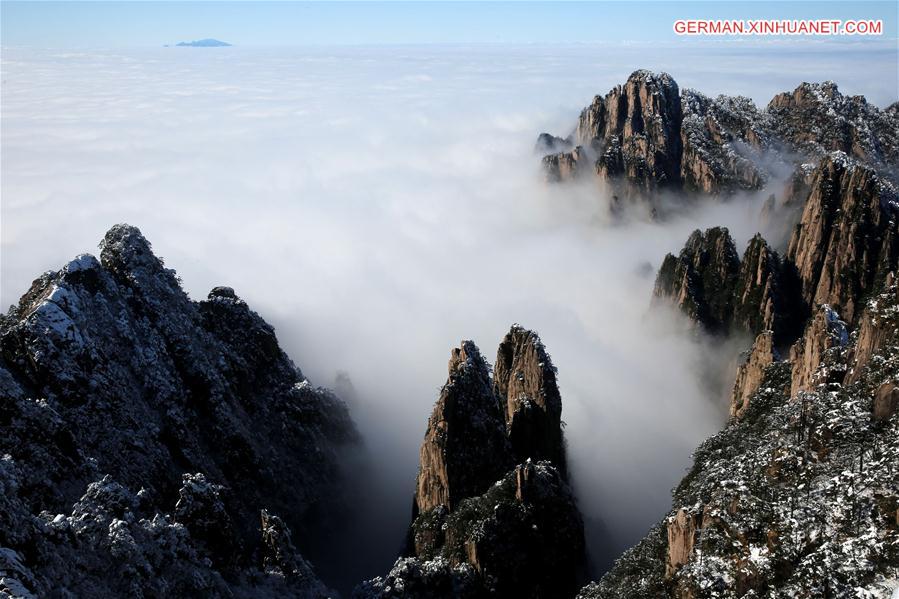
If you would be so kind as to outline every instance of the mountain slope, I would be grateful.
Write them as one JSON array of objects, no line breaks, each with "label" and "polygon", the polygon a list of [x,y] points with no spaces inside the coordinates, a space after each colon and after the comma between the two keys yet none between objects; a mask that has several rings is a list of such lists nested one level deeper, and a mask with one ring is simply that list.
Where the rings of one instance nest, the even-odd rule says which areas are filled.
[{"label": "mountain slope", "polygon": [[279,347],[273,329],[228,288],[214,288],[206,301],[194,302],[185,295],[173,270],[166,269],[137,228],[118,224],[104,236],[99,259],[82,254],[59,271],[44,274],[0,322],[0,417],[5,433],[0,439],[4,490],[0,542],[9,580],[39,597],[54,589],[79,595],[102,596],[186,594],[241,595],[240,588],[257,587],[256,594],[323,596],[327,591],[293,548],[289,528],[311,541],[320,537],[342,512],[339,453],[358,444],[358,435],[343,402],[326,390],[313,387]]},{"label": "mountain slope", "polygon": [[[877,320],[881,336],[864,365],[853,359],[867,342],[857,334],[853,344],[829,350],[812,389],[790,398],[791,371],[788,362],[776,362],[766,367],[760,389],[752,396],[745,413],[699,447],[694,456],[694,467],[674,491],[673,510],[646,538],[623,555],[601,581],[585,588],[578,597],[585,599],[628,597],[888,597],[899,580],[899,392],[899,334],[897,285],[891,284],[867,306],[866,319]],[[853,368],[861,374],[852,382],[837,382],[830,373],[845,374]]]}]

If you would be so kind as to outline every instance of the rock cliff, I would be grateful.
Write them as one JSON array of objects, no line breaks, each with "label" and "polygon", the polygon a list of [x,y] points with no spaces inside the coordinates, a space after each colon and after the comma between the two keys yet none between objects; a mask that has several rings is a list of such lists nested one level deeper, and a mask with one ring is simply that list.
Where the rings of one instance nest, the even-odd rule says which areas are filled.
[{"label": "rock cliff", "polygon": [[362,583],[355,592],[359,598],[390,597],[475,597],[500,596],[564,598],[573,596],[585,566],[585,546],[583,522],[566,479],[564,442],[561,427],[562,404],[553,364],[538,335],[515,324],[500,344],[491,382],[490,370],[475,344],[467,340],[451,353],[448,382],[443,387],[428,424],[421,452],[407,556],[399,559],[387,575]]},{"label": "rock cliff", "polygon": [[[832,310],[823,307],[810,322],[804,343],[813,355],[827,354],[816,365],[794,355],[794,364],[765,356],[770,352],[770,334],[758,337],[746,372],[758,382],[754,391],[743,391],[746,400],[735,405],[740,415],[695,451],[693,467],[674,491],[672,510],[646,537],[625,553],[602,579],[583,588],[579,599],[609,599],[623,597],[736,597],[853,596],[888,597],[893,592],[899,567],[899,496],[894,465],[899,458],[899,391],[899,336],[895,327],[896,285],[891,281],[866,304],[864,322],[891,323],[878,329],[877,342],[863,341],[861,335],[848,336]],[[798,397],[794,393],[796,364],[809,382]]]},{"label": "rock cliff", "polygon": [[[343,514],[338,455],[359,440],[343,402],[326,390],[313,387],[279,347],[274,330],[229,288],[214,288],[204,302],[191,301],[137,228],[118,224],[102,240],[100,258],[82,254],[60,270],[43,274],[0,322],[0,406],[3,501],[0,540],[5,555],[14,562],[20,587],[37,596],[48,596],[51,590],[76,596],[241,595],[323,596],[327,591],[289,541],[289,528],[300,534],[313,553],[317,534]],[[277,536],[278,568],[268,556]]]},{"label": "rock cliff", "polygon": [[656,279],[653,295],[654,304],[671,300],[691,319],[711,333],[723,333],[729,331],[733,309],[733,300],[740,269],[740,261],[733,241],[727,229],[722,227],[716,227],[703,232],[697,230],[692,233],[678,257],[668,254],[663,261]]},{"label": "rock cliff", "polygon": [[896,217],[899,212],[899,201],[893,186],[883,183],[873,170],[853,162],[841,153],[833,153],[823,159],[812,176],[811,190],[805,202],[801,218],[790,239],[787,257],[795,266],[801,281],[804,300],[810,305],[827,304],[833,306],[847,322],[854,323],[858,317],[860,300],[871,292],[896,265],[899,248],[896,237]]},{"label": "rock cliff", "polygon": [[779,94],[762,110],[747,98],[724,96],[712,98],[692,89],[681,89],[670,75],[639,70],[604,96],[597,96],[581,113],[571,134],[564,140],[576,146],[575,150],[547,140],[558,139],[543,133],[537,143],[549,181],[564,181],[590,172],[608,183],[610,208],[619,210],[620,204],[641,200],[658,209],[660,192],[692,193],[698,192],[712,196],[729,196],[736,192],[759,190],[807,160],[816,161],[829,152],[841,151],[861,163],[879,171],[883,177],[895,182],[899,172],[899,111],[889,108],[883,111],[859,96],[845,97],[831,81],[823,84],[803,83],[792,92]]},{"label": "rock cliff", "polygon": [[414,508],[416,514],[428,512],[440,506],[452,510],[463,499],[483,492],[513,465],[507,432],[505,410],[494,393],[491,384],[488,365],[472,341],[464,341],[459,348],[453,349],[449,364],[449,377],[441,392],[429,421],[421,449]]},{"label": "rock cliff", "polygon": [[500,344],[494,366],[494,391],[504,405],[507,431],[514,461],[520,463],[529,459],[550,461],[564,474],[566,470],[565,448],[562,433],[561,422],[562,402],[556,380],[556,370],[539,337],[533,332],[516,325],[510,331]]},{"label": "rock cliff", "polygon": [[741,261],[736,260],[733,244],[725,229],[713,228],[703,233],[693,232],[679,256],[667,255],[658,272],[652,301],[673,303],[703,330],[717,335],[745,332],[755,337],[771,331],[771,352],[756,346],[740,369],[732,400],[731,415],[739,415],[756,386],[764,363],[776,355],[788,356],[793,366],[792,395],[806,389],[831,348],[846,346],[846,327],[859,329],[861,342],[856,350],[861,357],[869,355],[879,333],[862,315],[864,304],[878,286],[882,286],[899,264],[896,215],[899,204],[894,188],[873,171],[838,152],[826,155],[808,176],[809,185],[795,185],[793,190],[808,196],[789,200],[802,207],[801,216],[794,228],[783,259],[758,234],[750,241]]},{"label": "rock cliff", "polygon": [[801,85],[794,93],[777,96],[764,112],[745,110],[726,127],[752,148],[781,146],[810,160],[797,167],[780,201],[772,196],[763,208],[768,218],[792,214],[787,248],[782,256],[757,234],[738,263],[727,233],[718,228],[692,234],[680,256],[667,255],[659,271],[652,301],[674,302],[700,328],[719,335],[748,332],[756,339],[738,370],[726,428],[702,444],[694,454],[693,468],[674,491],[672,510],[599,581],[583,588],[579,598],[594,599],[631,596],[694,598],[700,597],[887,596],[893,592],[899,569],[899,498],[893,465],[899,457],[897,433],[899,406],[899,331],[896,283],[896,139],[895,108],[880,111],[860,98],[843,98],[833,84]]}]

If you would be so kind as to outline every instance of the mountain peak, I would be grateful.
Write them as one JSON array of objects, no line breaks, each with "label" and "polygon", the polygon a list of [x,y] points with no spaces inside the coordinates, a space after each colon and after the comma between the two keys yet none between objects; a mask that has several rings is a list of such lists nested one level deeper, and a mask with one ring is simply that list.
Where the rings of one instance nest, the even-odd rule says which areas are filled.
[{"label": "mountain peak", "polygon": [[211,38],[206,38],[187,42],[183,41],[176,44],[177,47],[227,47],[232,46],[232,44],[219,40]]}]

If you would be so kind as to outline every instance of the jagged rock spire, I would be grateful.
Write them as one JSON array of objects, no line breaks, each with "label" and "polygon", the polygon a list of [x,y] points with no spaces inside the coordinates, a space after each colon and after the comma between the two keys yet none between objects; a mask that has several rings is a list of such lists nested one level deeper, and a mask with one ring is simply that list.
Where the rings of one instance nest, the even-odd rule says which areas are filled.
[{"label": "jagged rock spire", "polygon": [[481,493],[506,472],[511,465],[511,454],[505,430],[505,417],[491,386],[488,366],[474,342],[464,340],[458,348],[453,349],[448,365],[449,377],[441,392],[428,423],[426,434],[420,450],[420,466],[416,485],[415,506],[417,512],[425,512],[442,505],[452,509],[464,498]]},{"label": "jagged rock spire", "polygon": [[494,367],[494,388],[505,408],[508,434],[515,460],[520,463],[526,460],[549,460],[558,467],[560,471],[565,472],[565,450],[562,437],[561,422],[562,403],[556,380],[556,370],[538,335],[514,324],[499,346]]}]

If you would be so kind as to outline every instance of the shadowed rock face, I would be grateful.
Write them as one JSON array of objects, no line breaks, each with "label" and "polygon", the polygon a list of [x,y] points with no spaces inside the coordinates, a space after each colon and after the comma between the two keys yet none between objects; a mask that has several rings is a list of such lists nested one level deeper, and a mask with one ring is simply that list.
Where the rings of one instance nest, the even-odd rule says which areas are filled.
[{"label": "shadowed rock face", "polygon": [[414,589],[415,597],[498,596],[536,597],[572,597],[584,568],[584,544],[583,522],[566,480],[564,443],[561,427],[562,405],[551,360],[537,334],[515,324],[500,344],[492,379],[487,363],[471,340],[454,349],[449,363],[449,375],[430,418],[420,454],[420,464],[407,550],[411,557],[399,559],[388,576],[363,583],[356,590],[358,597],[392,597],[394,588]]},{"label": "shadowed rock face", "polygon": [[488,367],[475,344],[466,340],[460,347],[453,350],[449,363],[449,377],[441,392],[430,419],[420,453],[420,467],[416,486],[415,513],[427,512],[441,505],[452,510],[462,499],[481,493],[506,472],[512,463],[508,440],[506,436],[504,411],[492,389]]},{"label": "shadowed rock face", "polygon": [[416,556],[399,559],[388,575],[362,583],[353,594],[359,599],[398,597],[432,597],[437,598],[480,597],[566,598],[575,595],[584,566],[585,545],[582,520],[571,492],[564,478],[551,463],[529,461],[515,467],[481,494],[465,499],[452,511],[437,509],[418,517],[412,526],[416,541]]},{"label": "shadowed rock face", "polygon": [[[829,351],[847,346],[849,339],[846,324],[830,306],[824,305],[816,313],[809,323],[803,336],[790,350],[790,361],[792,365],[792,380],[790,394],[794,398],[799,392],[813,388],[818,368],[825,360]],[[844,373],[840,372],[837,380],[841,380]],[[827,372],[829,377],[834,373]]]},{"label": "shadowed rock face", "polygon": [[733,241],[727,229],[722,227],[715,227],[703,232],[693,231],[679,257],[667,254],[657,275],[653,296],[653,302],[672,301],[690,318],[712,333],[726,333],[729,329],[732,316],[733,300],[740,270],[740,261]]},{"label": "shadowed rock face", "polygon": [[755,335],[767,330],[774,330],[776,346],[788,345],[800,335],[811,307],[828,304],[851,326],[860,316],[860,302],[884,281],[887,273],[895,269],[899,258],[899,243],[896,232],[899,204],[892,187],[883,183],[871,169],[851,162],[843,154],[834,154],[823,159],[813,174],[800,220],[794,228],[784,260],[758,235],[751,240],[742,260],[737,260],[729,236],[716,227],[704,233],[694,232],[678,257],[667,255],[657,277],[654,298],[671,300],[706,330],[715,333],[743,330]]},{"label": "shadowed rock face", "polygon": [[[312,577],[290,579],[265,575],[257,558],[263,546],[259,516],[262,507],[283,518],[283,525],[299,532],[313,553],[317,531],[343,513],[337,454],[359,440],[343,403],[327,390],[313,388],[279,347],[273,329],[228,288],[215,288],[204,302],[192,302],[137,228],[119,224],[106,233],[99,258],[82,254],[59,271],[44,274],[0,322],[0,419],[3,423],[0,454],[8,454],[5,502],[20,517],[12,527],[0,526],[1,543],[21,553],[31,581],[25,586],[41,596],[50,588],[65,588],[76,595],[119,596],[134,584],[150,595],[201,593],[226,595],[248,571],[259,572],[261,596],[275,588],[289,595],[325,591]],[[49,541],[47,518],[70,513],[82,497],[71,518],[85,510],[123,520],[121,536],[131,535],[126,554],[117,553],[117,536],[75,527],[73,538],[92,547],[86,553],[65,541]],[[160,575],[177,557],[178,546],[193,556],[168,576]],[[178,543],[167,547],[164,535],[178,535]],[[63,528],[76,526],[64,517],[57,524]]]}]

